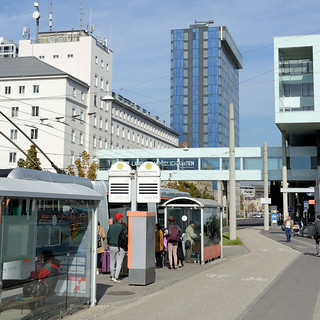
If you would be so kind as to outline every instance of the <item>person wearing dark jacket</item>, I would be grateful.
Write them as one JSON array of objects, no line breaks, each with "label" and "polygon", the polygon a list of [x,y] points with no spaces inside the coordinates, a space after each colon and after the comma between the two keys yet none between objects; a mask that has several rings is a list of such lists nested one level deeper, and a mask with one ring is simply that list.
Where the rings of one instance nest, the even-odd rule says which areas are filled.
[{"label": "person wearing dark jacket", "polygon": [[120,247],[119,246],[119,236],[121,232],[123,227],[122,225],[122,221],[123,215],[119,213],[115,214],[115,219],[116,223],[110,225],[107,233],[107,244],[110,250],[110,271],[111,275],[110,277],[112,281],[116,282],[120,282],[119,277],[120,272],[125,253],[124,249]]}]

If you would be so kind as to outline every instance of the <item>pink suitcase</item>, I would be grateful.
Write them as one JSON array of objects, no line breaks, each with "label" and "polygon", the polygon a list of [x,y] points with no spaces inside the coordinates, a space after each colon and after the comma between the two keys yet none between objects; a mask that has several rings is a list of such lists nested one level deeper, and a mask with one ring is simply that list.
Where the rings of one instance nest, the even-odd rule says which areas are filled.
[{"label": "pink suitcase", "polygon": [[110,273],[110,254],[109,249],[108,249],[103,252],[101,257],[102,261],[102,273]]}]

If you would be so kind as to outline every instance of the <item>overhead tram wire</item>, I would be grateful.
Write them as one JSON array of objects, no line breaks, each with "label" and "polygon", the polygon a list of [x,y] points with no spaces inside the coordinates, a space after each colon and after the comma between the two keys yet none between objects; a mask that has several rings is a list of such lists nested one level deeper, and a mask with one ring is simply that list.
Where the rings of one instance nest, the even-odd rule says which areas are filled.
[{"label": "overhead tram wire", "polygon": [[54,169],[55,169],[57,173],[63,174],[65,173],[64,170],[61,169],[57,167],[54,163],[46,154],[30,137],[26,134],[25,134],[23,130],[21,129],[10,119],[0,110],[0,114],[15,127],[33,144],[37,147],[37,148],[49,162]]}]

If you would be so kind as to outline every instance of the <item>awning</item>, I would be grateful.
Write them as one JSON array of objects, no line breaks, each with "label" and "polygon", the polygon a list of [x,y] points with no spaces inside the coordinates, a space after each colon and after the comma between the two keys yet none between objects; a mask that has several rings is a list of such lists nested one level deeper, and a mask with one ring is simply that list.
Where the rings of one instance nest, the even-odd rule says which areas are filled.
[{"label": "awning", "polygon": [[173,206],[180,207],[178,206],[183,207],[183,206],[188,207],[192,207],[211,208],[220,207],[222,208],[223,206],[215,200],[209,199],[196,198],[184,197],[177,197],[172,199],[171,199],[161,205],[165,207],[168,206],[175,207]]},{"label": "awning", "polygon": [[82,185],[65,183],[59,183],[42,181],[30,180],[26,180],[6,178],[0,178],[0,196],[14,197],[33,198],[41,198],[58,199],[95,200],[102,200],[102,197],[98,193],[91,189]]}]

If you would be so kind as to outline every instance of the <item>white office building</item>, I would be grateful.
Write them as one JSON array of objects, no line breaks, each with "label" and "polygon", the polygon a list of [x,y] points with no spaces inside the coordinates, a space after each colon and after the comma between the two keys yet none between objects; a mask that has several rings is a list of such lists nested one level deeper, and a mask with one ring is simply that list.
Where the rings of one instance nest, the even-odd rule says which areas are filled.
[{"label": "white office building", "polygon": [[166,126],[164,121],[159,119],[159,117],[150,115],[150,112],[118,94],[113,94],[114,99],[112,102],[112,109],[111,148],[116,149],[154,149],[173,148],[178,147],[178,133]]},{"label": "white office building", "polygon": [[[0,111],[12,121],[46,153],[59,168],[66,168],[84,149],[86,144],[91,149],[95,146],[86,131],[87,99],[89,87],[86,83],[72,76],[33,57],[18,58],[0,59]],[[7,136],[23,150],[27,151],[32,143],[12,124],[2,115],[0,115],[0,168],[13,168],[20,157],[26,159],[25,155],[6,138]],[[51,169],[50,163],[42,155],[38,153],[43,169]]]},{"label": "white office building", "polygon": [[[284,188],[283,198],[284,214],[287,215],[288,209],[288,196],[289,202],[293,203],[292,198],[304,189],[290,191],[288,187],[288,179],[287,170],[300,168],[317,169],[319,177],[320,123],[320,97],[317,93],[320,88],[320,35],[305,35],[303,36],[280,37],[274,38],[274,66],[275,88],[275,122],[282,134],[282,155],[283,177],[282,183]],[[310,159],[307,154],[303,157],[297,158],[291,157],[287,146],[308,146],[317,148],[317,156]],[[289,185],[296,187],[304,188],[315,185],[315,180],[311,181],[305,178],[305,181],[299,181]],[[307,199],[301,197],[300,204]]]},{"label": "white office building", "polygon": [[18,50],[18,45],[17,45],[11,40],[9,40],[3,37],[0,37],[0,58],[6,58],[17,57],[19,49]]}]

